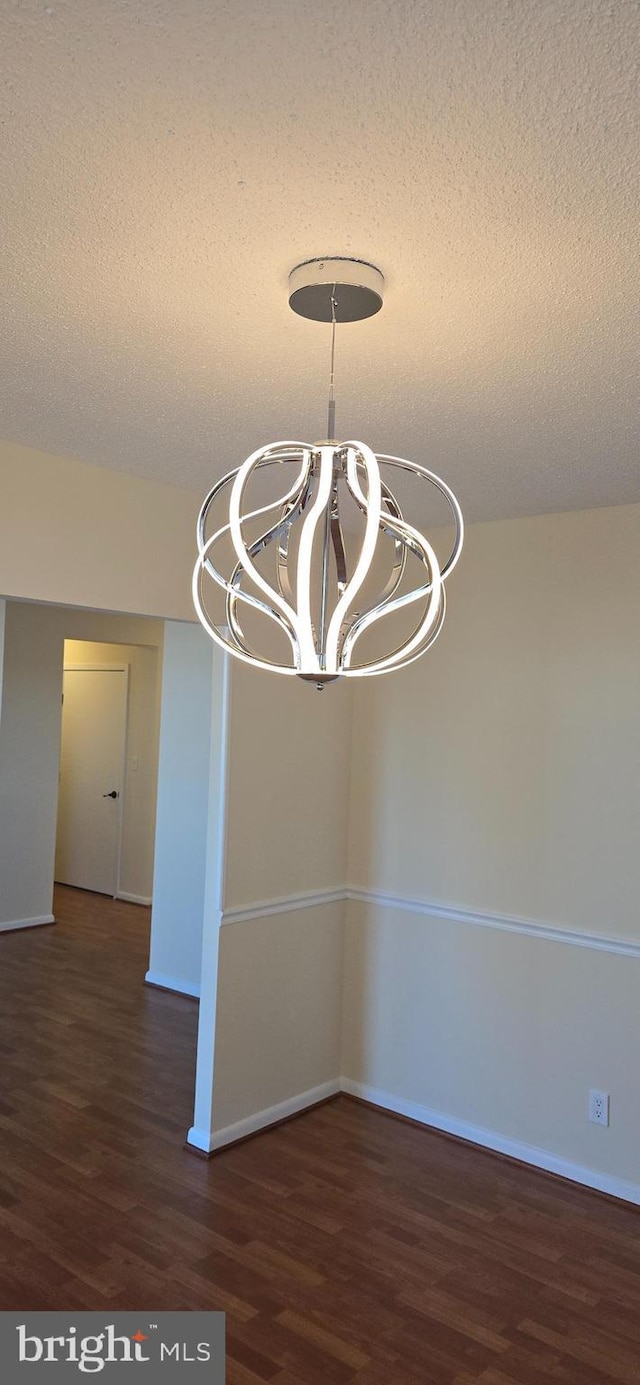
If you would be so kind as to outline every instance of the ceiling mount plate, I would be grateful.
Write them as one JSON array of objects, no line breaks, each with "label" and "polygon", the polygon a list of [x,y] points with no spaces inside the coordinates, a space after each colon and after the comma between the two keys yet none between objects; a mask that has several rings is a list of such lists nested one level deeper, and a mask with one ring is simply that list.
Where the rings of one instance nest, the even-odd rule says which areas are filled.
[{"label": "ceiling mount plate", "polygon": [[313,321],[332,322],[332,296],[335,300],[335,317],[337,322],[359,321],[374,315],[382,308],[384,281],[383,274],[374,266],[361,260],[346,258],[327,257],[313,259],[298,265],[289,275],[289,306],[298,314]]}]

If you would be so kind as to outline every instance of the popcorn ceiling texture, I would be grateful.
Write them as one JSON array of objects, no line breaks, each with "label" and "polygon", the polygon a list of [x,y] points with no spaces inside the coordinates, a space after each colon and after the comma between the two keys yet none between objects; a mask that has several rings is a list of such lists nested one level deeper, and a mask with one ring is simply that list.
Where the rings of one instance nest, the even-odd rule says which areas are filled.
[{"label": "popcorn ceiling texture", "polygon": [[470,518],[488,518],[640,500],[636,434],[638,345],[637,222],[638,5],[624,0],[230,0],[4,0],[0,16],[4,77],[0,155],[2,437],[199,490],[268,440],[324,436],[329,330],[296,318],[286,306],[287,275],[297,261],[323,253],[371,258],[388,278],[382,314],[337,334],[338,432],[431,465],[453,484]]}]

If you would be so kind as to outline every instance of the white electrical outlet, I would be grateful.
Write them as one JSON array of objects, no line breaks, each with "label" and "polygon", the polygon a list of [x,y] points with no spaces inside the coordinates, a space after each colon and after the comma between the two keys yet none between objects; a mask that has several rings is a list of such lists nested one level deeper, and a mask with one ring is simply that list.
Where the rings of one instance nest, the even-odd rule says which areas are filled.
[{"label": "white electrical outlet", "polygon": [[609,1127],[609,1106],[610,1098],[607,1092],[596,1090],[590,1090],[589,1095],[589,1121],[595,1123]]}]

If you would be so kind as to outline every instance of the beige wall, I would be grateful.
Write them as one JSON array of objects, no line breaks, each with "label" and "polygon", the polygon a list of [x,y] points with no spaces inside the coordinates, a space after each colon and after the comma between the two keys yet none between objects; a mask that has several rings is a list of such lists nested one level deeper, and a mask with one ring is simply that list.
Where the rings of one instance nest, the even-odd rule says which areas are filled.
[{"label": "beige wall", "polygon": [[[299,680],[258,673],[235,661],[232,666],[224,927],[220,931],[213,1124],[218,1131],[339,1078],[341,982],[343,942],[343,902],[322,901],[322,895],[343,889],[346,870],[348,801],[346,793],[350,732],[350,698],[347,688],[335,686],[320,692]],[[316,892],[321,900],[306,907],[290,907],[298,896]],[[273,901],[283,901],[270,912],[260,912]],[[245,909],[249,916],[234,920],[234,911]]]},{"label": "beige wall", "polygon": [[237,661],[232,662],[232,682],[225,908],[236,908],[282,896],[343,886],[346,874],[348,803],[345,788],[350,742],[350,691],[345,686],[331,685],[321,692],[298,679],[258,672]]},{"label": "beige wall", "polygon": [[[362,1093],[411,1115],[475,1139],[484,1131],[499,1138],[486,1141],[498,1148],[502,1138],[526,1147],[510,1151],[526,1159],[528,1150],[548,1152],[579,1168],[593,1169],[635,1185],[640,1199],[640,1078],[638,1067],[640,996],[640,960],[565,944],[353,901],[348,904],[342,1070],[346,1078],[367,1089]],[[587,1122],[587,1100],[590,1087],[611,1093],[611,1124],[608,1130]],[[547,1167],[550,1160],[533,1159]]]},{"label": "beige wall", "polygon": [[[640,955],[620,956],[607,950],[607,938],[640,945],[638,841],[640,814],[640,506],[472,526],[459,569],[451,580],[449,611],[443,635],[426,658],[397,675],[357,685],[354,704],[349,877],[352,885],[364,887],[365,901],[350,904],[345,977],[343,1073],[359,1083],[638,1183],[640,1081],[636,1059],[640,1008]],[[587,1123],[588,1088],[601,1087],[611,1092],[611,1129],[597,1129]],[[536,922],[591,937],[597,950],[535,936]],[[433,905],[469,911],[477,922],[428,916]],[[523,921],[533,921],[533,936],[500,930]],[[415,903],[413,912],[393,903],[394,895]]]},{"label": "beige wall", "polygon": [[450,583],[449,611],[443,634],[428,655],[400,674],[355,684],[350,880],[394,893],[602,931],[638,935],[638,875],[636,863],[640,777],[640,642],[640,505],[476,526],[469,530],[464,556]]},{"label": "beige wall", "polygon": [[195,522],[201,497],[182,489],[99,468],[74,459],[54,456],[6,442],[0,442],[0,595],[186,620],[193,619],[190,585],[195,553]]},{"label": "beige wall", "polygon": [[6,602],[4,670],[0,727],[0,926],[51,921],[60,739],[63,643],[54,625],[41,619],[44,609]]},{"label": "beige wall", "polygon": [[340,1067],[340,1040],[343,928],[343,904],[328,904],[222,926],[220,933],[219,977],[214,1100],[214,1130],[226,1129],[258,1112],[269,1111],[301,1093],[311,1092],[338,1078]]},{"label": "beige wall", "polygon": [[119,893],[145,903],[151,902],[153,874],[161,681],[159,659],[163,625],[159,622],[149,633],[156,643],[152,645],[106,643],[67,639],[64,646],[64,665],[123,663],[129,666],[127,734],[127,750],[123,798]]}]

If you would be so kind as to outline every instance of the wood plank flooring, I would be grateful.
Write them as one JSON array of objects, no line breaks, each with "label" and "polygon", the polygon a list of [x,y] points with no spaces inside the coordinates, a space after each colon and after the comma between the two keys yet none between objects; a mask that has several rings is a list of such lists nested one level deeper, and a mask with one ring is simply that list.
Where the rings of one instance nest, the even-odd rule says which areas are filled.
[{"label": "wood plank flooring", "polygon": [[640,1217],[635,1210],[386,1116],[343,1097],[205,1162],[182,1148],[191,1113],[197,1005],[142,986],[147,956],[148,914],[139,908],[60,887],[56,901],[57,927],[0,936],[0,1309],[223,1308],[227,1313],[228,1385],[576,1385],[640,1382]]}]

